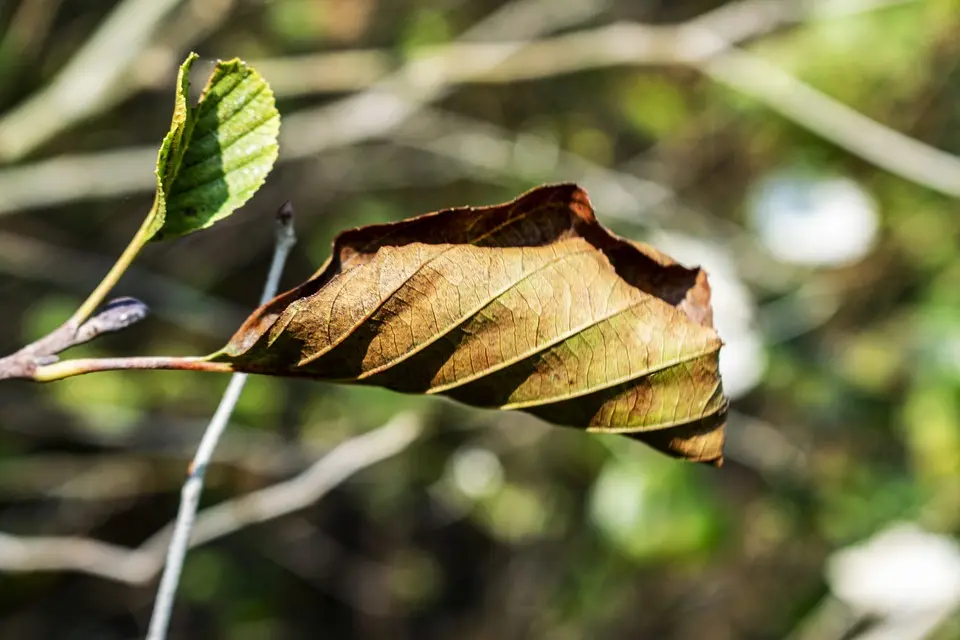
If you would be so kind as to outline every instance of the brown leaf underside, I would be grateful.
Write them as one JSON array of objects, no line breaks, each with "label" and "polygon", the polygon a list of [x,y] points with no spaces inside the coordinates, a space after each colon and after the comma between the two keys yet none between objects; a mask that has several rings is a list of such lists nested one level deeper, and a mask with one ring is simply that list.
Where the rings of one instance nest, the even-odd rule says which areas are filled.
[{"label": "brown leaf underside", "polygon": [[344,232],[335,240],[332,258],[306,283],[281,295],[257,310],[214,359],[232,362],[238,370],[377,385],[402,392],[440,394],[477,407],[521,409],[558,424],[629,435],[665,452],[696,461],[720,463],[727,404],[718,375],[719,338],[713,329],[709,287],[704,271],[683,267],[652,248],[614,236],[597,222],[585,191],[570,183],[536,188],[509,203],[488,207],[445,210],[392,224],[374,225]]}]

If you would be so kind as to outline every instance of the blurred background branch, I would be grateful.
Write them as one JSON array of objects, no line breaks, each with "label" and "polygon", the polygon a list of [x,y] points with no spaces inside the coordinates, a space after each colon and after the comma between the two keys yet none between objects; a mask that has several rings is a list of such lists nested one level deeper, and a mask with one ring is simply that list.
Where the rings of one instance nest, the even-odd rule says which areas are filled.
[{"label": "blurred background branch", "polygon": [[[627,65],[690,65],[754,98],[840,146],[893,173],[948,195],[960,195],[960,158],[914,140],[861,115],[744,50],[731,50],[732,46],[822,11],[820,3],[804,3],[805,10],[790,2],[771,0],[744,0],[675,26],[659,27],[624,22],[539,40],[473,42],[491,32],[501,39],[511,37],[510,19],[497,14],[482,22],[451,44],[426,49],[393,75],[388,75],[389,53],[376,51],[339,52],[287,59],[257,61],[253,64],[267,77],[278,96],[291,97],[313,93],[355,90],[364,92],[322,108],[289,114],[284,121],[282,160],[294,160],[389,133],[417,111],[457,85],[467,83],[510,83],[605,67]],[[155,149],[146,147],[84,157],[66,157],[0,172],[0,214],[79,199],[121,195],[153,188],[152,178],[144,168],[154,161]],[[557,26],[590,15],[586,2],[569,16],[562,12],[556,16]],[[890,1],[857,4],[858,12],[889,7]],[[516,21],[520,26],[534,23],[545,32],[552,30],[550,21]],[[325,86],[333,78],[349,79],[349,85]],[[526,10],[533,14],[543,9],[533,3]],[[827,14],[835,18],[844,12]]]},{"label": "blurred background branch", "polygon": [[[401,452],[415,440],[421,430],[417,418],[405,414],[397,416],[385,425],[340,444],[300,474],[289,480],[203,510],[198,514],[189,543],[192,548],[231,534],[246,527],[281,517],[302,509],[317,501],[351,476],[378,462]],[[173,522],[156,533],[134,550],[91,539],[77,538],[20,538],[7,534],[0,534],[0,570],[20,572],[55,571],[79,571],[126,583],[143,584],[155,578],[162,568],[173,529]]]},{"label": "blurred background branch", "polygon": [[179,4],[180,0],[125,0],[115,8],[89,40],[72,57],[70,61],[57,75],[46,88],[0,119],[0,159],[8,162],[25,156],[61,131],[109,106],[111,93],[138,51],[147,44],[165,16]]},{"label": "blurred background branch", "polygon": [[[209,477],[210,504],[199,518],[208,543],[190,555],[170,635],[177,637],[312,637],[318,628],[336,638],[453,637],[801,638],[808,640],[866,637],[909,623],[896,607],[923,593],[932,640],[955,638],[960,626],[947,569],[960,525],[960,284],[958,195],[960,15],[955,0],[581,0],[561,3],[543,0],[183,0],[179,2],[19,0],[0,4],[0,253],[1,334],[13,348],[42,336],[71,312],[120,251],[150,203],[157,138],[167,124],[175,67],[191,49],[207,60],[242,56],[271,80],[283,115],[280,163],[259,198],[215,231],[147,249],[118,288],[149,303],[156,319],[79,348],[87,356],[208,352],[219,347],[246,315],[273,246],[259,221],[277,200],[296,204],[302,242],[291,258],[289,282],[300,281],[324,262],[336,231],[455,205],[501,202],[538,183],[575,180],[586,186],[603,222],[710,274],[726,392],[732,397],[726,467],[718,473],[671,463],[620,440],[550,428],[524,415],[471,412],[450,403],[301,381],[251,378]],[[189,451],[221,391],[219,379],[190,374],[145,372],[141,375],[99,374],[43,387],[7,385],[0,391],[0,550],[11,588],[0,595],[0,637],[90,638],[143,636],[166,532]],[[358,481],[338,485],[334,451],[398,415],[436,426],[428,442],[399,426]],[[924,576],[892,581],[839,562],[862,550],[874,553],[871,567],[932,566]],[[841,579],[860,573],[879,587]]]}]

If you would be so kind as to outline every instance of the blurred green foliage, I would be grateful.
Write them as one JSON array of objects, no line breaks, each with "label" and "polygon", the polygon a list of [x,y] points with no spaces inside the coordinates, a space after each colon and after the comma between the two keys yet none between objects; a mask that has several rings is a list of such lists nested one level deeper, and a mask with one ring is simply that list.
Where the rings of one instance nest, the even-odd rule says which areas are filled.
[{"label": "blurred green foliage", "polygon": [[[543,136],[596,167],[660,182],[678,192],[673,203],[638,203],[636,220],[599,218],[638,240],[665,230],[701,239],[728,255],[755,303],[753,325],[768,361],[761,383],[734,400],[728,464],[716,471],[665,459],[628,440],[549,428],[525,416],[474,411],[441,400],[294,380],[251,378],[210,479],[207,505],[289,478],[335,445],[410,409],[424,418],[428,432],[404,453],[369,469],[304,511],[241,531],[189,554],[172,634],[179,638],[679,638],[783,638],[817,610],[825,592],[823,565],[832,552],[903,519],[956,538],[960,531],[960,223],[956,201],[876,168],[747,97],[687,69],[627,65],[508,83],[461,86],[435,106],[495,125],[523,161],[523,136]],[[0,384],[0,530],[23,535],[82,535],[134,546],[172,518],[186,461],[226,382],[222,377],[179,372],[100,373],[47,385]],[[272,248],[270,215],[284,199],[295,203],[300,241],[284,280],[293,285],[320,267],[338,230],[458,205],[502,202],[531,186],[530,174],[552,181],[582,178],[554,158],[529,158],[530,172],[484,170],[384,135],[352,147],[284,160],[249,205],[215,229],[169,245],[149,247],[117,291],[157,305],[164,295],[142,273],[159,273],[202,292],[199,314],[227,300],[238,324],[258,296]],[[960,154],[959,7],[954,0],[916,0],[841,17],[824,17],[763,32],[743,46],[868,117],[951,154]],[[398,64],[426,46],[446,44],[504,2],[437,0],[236,0],[206,33],[170,53],[176,61],[195,48],[204,60],[240,56],[251,61],[333,50],[382,49]],[[150,206],[150,193],[31,209],[0,216],[0,351],[7,352],[57,326],[97,282],[97,265],[118,255]],[[758,241],[749,221],[753,185],[789,166],[852,179],[878,203],[880,230],[871,251],[848,265],[819,267],[776,262]],[[0,638],[119,638],[143,635],[154,587],[122,585],[84,574],[5,574],[0,582]],[[0,4],[0,110],[14,107],[50,80],[117,3],[19,0]],[[144,89],[48,142],[22,164],[70,153],[112,150],[159,139],[169,118],[170,77],[162,87]],[[77,351],[90,355],[204,355],[230,336],[187,329],[170,319],[154,319]],[[669,25],[724,4],[697,0],[669,3],[614,1],[583,28],[625,19]],[[119,481],[133,497],[111,498],[109,482],[83,499],[64,497],[63,488],[97,474],[105,455],[134,463]],[[183,1],[157,42],[174,41],[171,30],[203,15],[205,3]],[[342,96],[325,94],[279,98],[284,117]],[[19,237],[43,240],[27,255],[14,251]],[[956,615],[939,634],[956,638]],[[73,263],[58,259],[60,249],[75,249]]]}]

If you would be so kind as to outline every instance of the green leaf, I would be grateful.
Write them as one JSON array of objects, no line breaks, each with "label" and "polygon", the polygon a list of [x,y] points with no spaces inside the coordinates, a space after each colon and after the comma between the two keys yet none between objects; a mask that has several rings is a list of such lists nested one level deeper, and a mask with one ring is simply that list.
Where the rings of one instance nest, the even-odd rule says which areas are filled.
[{"label": "green leaf", "polygon": [[190,106],[188,102],[190,68],[198,56],[192,52],[180,67],[172,123],[159,151],[157,165],[157,192],[148,227],[150,236],[156,240],[173,238],[206,228],[226,217],[249,200],[263,183],[277,157],[280,119],[272,92],[263,78],[253,69],[238,59],[217,63],[196,106]]},{"label": "green leaf", "polygon": [[192,65],[199,56],[195,53],[191,53],[178,69],[177,88],[171,126],[159,149],[156,169],[157,181],[157,190],[153,207],[148,217],[147,238],[154,237],[164,225],[166,213],[165,183],[173,180],[169,176],[176,176],[186,148],[185,133],[190,119],[190,109],[187,102],[190,83],[189,76]]}]

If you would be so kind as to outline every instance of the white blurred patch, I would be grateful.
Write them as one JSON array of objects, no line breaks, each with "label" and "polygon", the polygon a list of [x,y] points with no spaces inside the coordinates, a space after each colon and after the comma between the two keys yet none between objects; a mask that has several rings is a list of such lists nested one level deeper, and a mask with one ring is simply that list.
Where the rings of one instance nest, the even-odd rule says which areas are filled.
[{"label": "white blurred patch", "polygon": [[720,247],[688,236],[658,232],[650,239],[650,243],[687,267],[700,266],[706,271],[711,289],[711,300],[714,312],[714,325],[724,343],[720,356],[720,369],[725,393],[731,398],[737,398],[754,388],[761,380],[767,364],[762,340],[754,325],[756,306],[752,294],[737,275],[735,264],[730,255]]},{"label": "white blurred patch", "polygon": [[936,347],[930,355],[933,360],[944,369],[949,371],[960,379],[960,331],[955,330],[949,333]]},{"label": "white blurred patch", "polygon": [[503,467],[498,457],[486,448],[471,447],[459,450],[452,458],[450,472],[454,483],[461,493],[472,499],[479,499],[493,494],[500,490],[503,485],[504,477]]},{"label": "white blurred patch", "polygon": [[637,529],[643,525],[648,510],[649,478],[638,469],[634,469],[615,462],[605,465],[592,490],[590,504],[590,511],[593,521],[603,530],[614,537],[624,539],[632,536]]},{"label": "white blurred patch", "polygon": [[878,534],[863,543],[837,552],[829,559],[826,571],[828,583],[836,596],[861,613],[895,617],[930,611],[948,612],[960,604],[960,545],[948,537],[929,533],[912,524],[898,524]]},{"label": "white blurred patch", "polygon": [[781,171],[773,174],[757,182],[748,200],[748,210],[750,221],[761,242],[772,256],[783,262],[814,266],[839,266],[856,262],[868,254],[875,244],[879,226],[878,204],[858,183],[846,178],[814,176],[800,171]]}]

